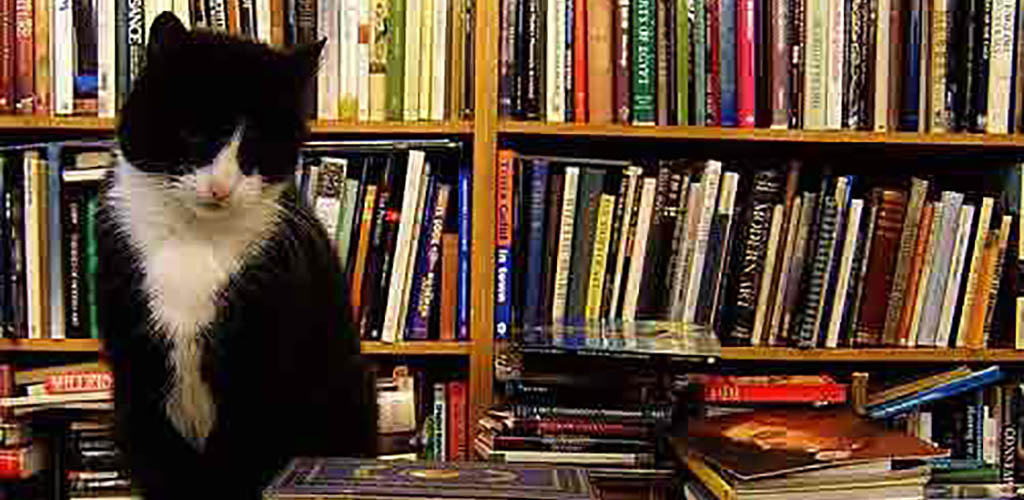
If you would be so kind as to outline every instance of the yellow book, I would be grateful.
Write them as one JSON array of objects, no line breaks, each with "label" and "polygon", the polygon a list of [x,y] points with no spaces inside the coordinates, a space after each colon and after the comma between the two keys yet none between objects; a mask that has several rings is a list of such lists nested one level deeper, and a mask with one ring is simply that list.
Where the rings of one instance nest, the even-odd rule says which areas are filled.
[{"label": "yellow book", "polygon": [[602,194],[600,198],[598,216],[591,264],[585,312],[585,320],[590,321],[596,321],[600,319],[603,294],[604,279],[606,274],[607,258],[611,232],[611,221],[616,200],[614,195]]},{"label": "yellow book", "polygon": [[685,458],[685,462],[691,473],[719,500],[737,500],[735,489],[704,461],[696,455],[688,452]]},{"label": "yellow book", "polygon": [[435,4],[434,0],[422,0],[420,35],[419,60],[420,70],[418,86],[419,97],[418,120],[429,120],[431,116],[433,69],[434,34],[434,15]]}]

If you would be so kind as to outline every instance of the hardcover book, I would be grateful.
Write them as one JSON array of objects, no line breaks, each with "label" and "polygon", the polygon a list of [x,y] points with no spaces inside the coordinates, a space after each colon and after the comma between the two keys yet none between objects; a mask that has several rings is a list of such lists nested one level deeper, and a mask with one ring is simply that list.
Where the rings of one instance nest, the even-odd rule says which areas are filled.
[{"label": "hardcover book", "polygon": [[580,468],[537,465],[518,465],[477,462],[456,463],[422,462],[394,462],[339,458],[296,458],[283,470],[264,492],[264,500],[323,498],[470,498],[566,500],[589,500],[591,488],[586,472]]}]

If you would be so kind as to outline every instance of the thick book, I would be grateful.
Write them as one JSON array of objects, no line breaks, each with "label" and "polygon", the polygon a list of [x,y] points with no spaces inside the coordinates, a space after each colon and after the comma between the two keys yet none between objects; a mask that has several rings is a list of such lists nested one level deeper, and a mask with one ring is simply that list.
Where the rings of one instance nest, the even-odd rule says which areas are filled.
[{"label": "thick book", "polygon": [[720,100],[719,124],[724,127],[734,127],[738,125],[737,104],[737,3],[744,0],[719,0],[719,57],[718,61]]},{"label": "thick book", "polygon": [[656,121],[656,80],[655,56],[656,48],[656,11],[655,0],[632,0],[633,8],[631,27],[632,34],[631,45],[632,53],[631,70],[632,74],[631,89],[632,100],[631,119],[633,125],[654,125]]},{"label": "thick book", "polygon": [[863,304],[857,322],[856,345],[871,346],[882,345],[886,318],[886,308],[889,301],[889,293],[892,282],[891,277],[896,266],[899,252],[901,232],[906,204],[906,195],[903,191],[878,189],[873,194],[874,202],[878,207],[870,251],[866,256],[868,262],[864,282]]},{"label": "thick book", "polygon": [[632,119],[632,85],[631,58],[633,43],[631,8],[631,0],[616,0],[613,6],[614,11],[612,20],[613,24],[613,62],[612,66],[613,80],[613,120],[617,123],[630,124]]},{"label": "thick book", "polygon": [[590,285],[591,267],[603,189],[605,171],[593,168],[581,168],[576,203],[576,223],[574,227],[572,241],[572,259],[569,270],[569,286],[566,304],[565,323],[573,325],[581,325],[585,321],[587,300]]},{"label": "thick book", "polygon": [[565,500],[585,500],[590,498],[591,489],[587,473],[582,469],[564,466],[499,464],[482,462],[428,462],[382,461],[340,458],[296,458],[269,484],[262,497],[267,500],[284,500],[314,497],[319,498],[471,498]]},{"label": "thick book", "polygon": [[954,192],[945,191],[942,198],[943,208],[941,231],[935,245],[935,251],[930,264],[932,268],[929,277],[927,286],[924,290],[927,294],[923,307],[917,338],[918,345],[935,345],[945,289],[950,269],[949,264],[952,260],[952,254],[958,228],[960,208],[963,201],[963,194]]},{"label": "thick book", "polygon": [[526,239],[523,243],[526,253],[526,266],[523,285],[525,295],[521,318],[522,327],[527,328],[545,325],[548,321],[541,315],[544,289],[542,285],[544,276],[543,269],[546,237],[545,236],[545,206],[548,190],[549,166],[547,160],[538,159],[524,163],[528,191],[524,194],[524,220],[519,223],[525,226]]},{"label": "thick book", "polygon": [[883,334],[883,342],[888,345],[895,345],[899,343],[897,331],[906,293],[908,277],[910,270],[922,214],[926,200],[929,182],[916,177],[911,179],[910,197],[907,203],[906,212],[903,222],[899,245],[899,251],[896,262],[886,309],[885,324]]},{"label": "thick book", "polygon": [[847,402],[848,386],[837,382],[827,375],[779,375],[777,376],[710,376],[702,385],[703,399],[705,403],[721,404],[726,403],[751,404],[776,403],[804,403],[817,405],[830,404],[839,404]]},{"label": "thick book", "polygon": [[945,291],[941,308],[941,314],[936,335],[936,347],[955,347],[950,343],[954,314],[958,304],[965,259],[971,230],[974,211],[974,205],[963,205],[960,211],[957,230],[949,273],[945,287]]},{"label": "thick book", "polygon": [[617,3],[613,0],[588,0],[587,5],[587,57],[588,87],[587,91],[589,122],[599,124],[612,122],[613,114],[614,75],[613,42],[613,14]]}]

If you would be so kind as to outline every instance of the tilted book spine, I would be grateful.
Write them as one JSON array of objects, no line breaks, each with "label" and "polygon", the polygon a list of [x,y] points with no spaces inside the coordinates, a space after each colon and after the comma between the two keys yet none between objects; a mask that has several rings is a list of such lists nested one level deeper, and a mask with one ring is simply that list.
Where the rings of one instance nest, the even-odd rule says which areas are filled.
[{"label": "tilted book spine", "polygon": [[623,321],[632,321],[636,320],[637,303],[640,292],[640,286],[648,237],[653,210],[655,193],[657,186],[657,181],[653,178],[644,178],[640,195],[639,211],[630,262],[629,272],[623,301],[622,314]]},{"label": "tilted book spine", "polygon": [[755,345],[768,344],[770,339],[767,331],[766,320],[771,300],[769,296],[772,291],[771,287],[774,280],[774,262],[776,261],[782,229],[782,223],[784,212],[784,204],[778,203],[772,208],[770,228],[768,234],[765,258],[761,273],[753,326],[751,337],[751,344]]},{"label": "tilted book spine", "polygon": [[597,169],[586,168],[581,169],[576,208],[577,219],[574,229],[572,241],[574,258],[569,266],[569,294],[567,300],[565,318],[567,324],[578,325],[582,323],[585,317],[591,273],[590,265],[592,261],[602,191],[604,171]]},{"label": "tilted book spine", "polygon": [[914,314],[923,266],[930,236],[933,217],[934,204],[927,202],[922,212],[920,219],[920,224],[908,274],[906,290],[900,313],[900,317],[896,334],[896,345],[904,347],[910,345],[910,329]]},{"label": "tilted book spine", "polygon": [[561,225],[558,246],[558,254],[555,271],[553,300],[551,321],[553,325],[561,325],[565,318],[569,281],[569,275],[573,254],[573,237],[576,214],[576,203],[579,181],[579,167],[567,167],[565,171],[563,202],[561,213]]},{"label": "tilted book spine", "polygon": [[812,256],[808,266],[806,280],[807,284],[803,299],[802,310],[798,323],[798,347],[815,347],[817,343],[817,336],[819,321],[819,306],[824,292],[829,257],[829,249],[836,225],[836,199],[824,188],[820,193],[821,199],[820,206],[814,229],[816,235],[814,239]]},{"label": "tilted book spine", "polygon": [[772,20],[771,40],[772,44],[771,59],[771,84],[770,101],[772,118],[771,123],[771,128],[786,129],[790,123],[789,115],[790,111],[789,96],[790,77],[791,51],[789,26],[792,21],[792,13],[789,9],[790,0],[771,0]]},{"label": "tilted book spine", "polygon": [[846,223],[843,249],[839,256],[840,260],[837,283],[835,288],[834,299],[825,340],[825,347],[830,348],[838,347],[840,339],[844,314],[851,305],[847,301],[851,278],[853,274],[854,255],[858,242],[859,232],[864,205],[864,201],[860,199],[851,200],[849,214]]},{"label": "tilted book spine", "polygon": [[[505,339],[509,337],[512,317],[512,277],[513,213],[512,203],[514,184],[514,175],[515,153],[508,150],[499,151],[496,190],[496,262],[494,319],[495,323],[494,339]],[[405,211],[403,206],[403,216]]]},{"label": "tilted book spine", "polygon": [[812,250],[810,246],[813,242],[811,229],[817,209],[818,193],[804,192],[801,198],[801,208],[792,259],[787,263],[789,267],[789,277],[786,289],[781,291],[784,295],[784,302],[782,316],[779,329],[780,335],[790,339],[795,339],[798,335],[797,319],[799,315],[800,297],[804,287],[804,279],[805,261]]},{"label": "tilted book spine", "polygon": [[900,232],[902,228],[906,203],[906,196],[902,191],[888,190],[879,190],[874,193],[874,202],[879,205],[873,230],[870,252],[865,255],[868,265],[864,279],[864,302],[860,310],[855,338],[855,345],[873,346],[882,345],[886,318],[886,311],[889,300],[893,273],[900,248]]},{"label": "tilted book spine", "polygon": [[917,233],[923,207],[928,189],[928,181],[916,177],[911,180],[912,184],[910,195],[903,223],[899,246],[899,251],[894,271],[886,309],[885,324],[883,335],[883,342],[887,345],[897,345],[897,330],[906,290],[907,277],[917,238]]},{"label": "tilted book spine", "polygon": [[800,220],[803,210],[803,196],[797,196],[794,200],[789,212],[786,230],[782,242],[782,253],[778,263],[780,268],[776,292],[769,322],[769,345],[787,345],[788,330],[783,327],[783,313],[788,303],[788,291],[791,287],[791,280],[797,277],[793,272],[793,262],[796,258],[796,248],[799,236]]},{"label": "tilted book spine", "polygon": [[621,241],[623,237],[623,230],[629,220],[625,214],[629,212],[626,200],[632,179],[627,175],[628,169],[624,169],[618,181],[619,185],[618,191],[615,197],[609,227],[609,240],[602,284],[602,294],[598,317],[609,321],[613,319],[612,313],[613,309],[613,287],[616,282],[620,252]]},{"label": "tilted book spine", "polygon": [[962,205],[959,215],[958,228],[955,240],[949,274],[941,307],[941,314],[937,329],[935,345],[939,347],[950,347],[950,336],[953,325],[953,315],[958,302],[961,282],[974,212],[975,207],[971,205]]},{"label": "tilted book spine", "polygon": [[942,201],[932,203],[932,220],[922,262],[915,302],[911,313],[907,344],[909,346],[916,346],[918,342],[918,336],[920,332],[921,319],[927,296],[927,288],[930,278],[932,269],[931,262],[936,251],[937,242],[941,234],[942,219],[944,212],[942,208]]},{"label": "tilted book spine", "polygon": [[974,242],[972,246],[972,251],[967,271],[967,282],[960,314],[960,321],[956,338],[956,347],[965,347],[967,332],[971,323],[971,313],[974,308],[974,301],[980,281],[980,270],[984,248],[985,237],[990,227],[994,201],[992,197],[984,197],[979,212],[978,222],[974,231]]},{"label": "tilted book spine", "polygon": [[723,175],[715,220],[712,225],[712,231],[709,237],[708,254],[705,260],[706,264],[703,275],[708,286],[702,286],[702,290],[707,292],[710,296],[699,301],[695,320],[701,324],[705,324],[717,329],[725,272],[729,265],[730,247],[735,210],[735,203],[740,174],[730,172]]},{"label": "tilted book spine", "polygon": [[406,338],[424,340],[430,337],[431,321],[440,290],[439,284],[440,280],[441,238],[448,207],[449,196],[451,187],[447,185],[435,185],[434,194],[429,196],[425,212],[425,223],[421,233],[423,246],[419,249],[410,294],[410,306],[407,317]]},{"label": "tilted book spine", "polygon": [[552,317],[556,273],[558,258],[559,243],[561,234],[561,218],[565,180],[564,172],[557,171],[549,174],[548,193],[545,202],[547,206],[545,240],[544,249],[543,282],[541,317],[542,324],[549,324]]},{"label": "tilted book spine", "polygon": [[738,125],[737,108],[737,57],[736,5],[739,0],[719,0],[720,9],[719,14],[719,64],[718,69],[720,77],[720,125],[724,127],[733,127]]},{"label": "tilted book spine", "polygon": [[720,181],[722,177],[722,166],[720,162],[713,160],[709,160],[703,174],[701,192],[703,198],[697,220],[696,236],[693,243],[694,247],[692,260],[689,266],[690,270],[687,277],[685,301],[683,312],[683,322],[692,322],[696,314],[697,305],[701,290],[702,276],[705,269],[705,260],[707,255],[710,227],[715,214],[716,202],[718,198]]},{"label": "tilted book spine", "polygon": [[755,46],[754,0],[737,0],[736,33],[737,57],[736,61],[737,83],[737,102],[738,126],[742,128],[753,128],[755,124],[755,106],[756,98],[754,45]]},{"label": "tilted book spine", "polygon": [[670,318],[675,321],[681,321],[685,314],[686,298],[689,288],[690,275],[693,271],[693,263],[700,218],[703,212],[702,207],[704,202],[703,189],[703,182],[692,182],[688,187],[688,191],[685,195],[686,201],[685,218],[680,220],[681,230],[680,237],[683,241],[678,246],[680,250],[679,262],[675,270],[676,275],[672,279],[671,300],[674,306],[670,314]]},{"label": "tilted book spine", "polygon": [[669,293],[668,301],[669,320],[676,321],[681,320],[684,303],[681,299],[682,289],[686,286],[682,282],[682,276],[687,265],[686,258],[686,246],[689,235],[688,230],[691,215],[689,211],[690,202],[689,198],[691,185],[698,182],[687,173],[682,176],[676,210],[676,222],[670,252],[669,265],[666,273],[668,277],[667,281]]},{"label": "tilted book spine", "polygon": [[406,295],[405,281],[410,259],[410,252],[413,245],[413,230],[418,207],[420,203],[418,194],[421,190],[425,165],[425,155],[423,151],[413,150],[408,152],[408,159],[400,220],[395,249],[387,302],[387,311],[381,334],[381,340],[385,342],[394,342],[397,337],[402,303]]},{"label": "tilted book spine", "polygon": [[436,184],[436,176],[431,175],[432,166],[430,162],[425,162],[424,169],[420,174],[423,178],[416,197],[412,230],[412,236],[410,240],[405,262],[401,271],[403,280],[400,284],[402,292],[400,296],[397,313],[396,337],[406,331],[406,323],[409,306],[411,302],[413,276],[415,272],[416,259],[425,239],[422,230],[426,213],[428,200],[432,203]]},{"label": "tilted book spine", "polygon": [[613,48],[614,52],[613,57],[614,113],[613,118],[616,123],[631,124],[631,70],[632,36],[631,21],[631,0],[615,0],[613,21],[614,27],[613,33],[614,39]]},{"label": "tilted book spine", "polygon": [[594,238],[594,244],[592,258],[590,267],[589,286],[584,317],[587,322],[600,320],[602,300],[604,296],[603,289],[611,230],[611,219],[615,203],[615,195],[601,194],[599,203],[597,223]]},{"label": "tilted book spine", "polygon": [[1008,245],[1011,225],[1012,225],[1012,216],[1007,215],[1003,217],[998,233],[998,240],[996,254],[996,259],[989,283],[985,310],[985,314],[983,330],[984,342],[983,346],[988,347],[990,343],[993,322],[994,312],[998,298],[999,286],[1002,277],[1006,253]]},{"label": "tilted book spine", "polygon": [[842,248],[846,218],[850,199],[850,191],[852,178],[848,176],[840,176],[836,178],[835,196],[837,209],[836,214],[836,221],[829,240],[827,262],[824,275],[823,290],[821,295],[815,328],[816,344],[822,343],[827,332],[827,327],[831,312],[835,290],[836,277],[839,264],[839,258]]},{"label": "tilted book spine", "polygon": [[625,276],[628,271],[627,262],[629,254],[632,248],[632,236],[635,229],[635,221],[638,211],[638,205],[642,169],[635,167],[628,167],[625,176],[628,180],[628,187],[625,195],[624,206],[621,216],[622,220],[619,238],[619,245],[616,255],[614,278],[611,284],[612,286],[608,319],[613,320],[619,318],[620,303]]},{"label": "tilted book spine", "polygon": [[924,290],[927,294],[918,334],[918,345],[935,345],[939,317],[949,270],[958,222],[958,218],[963,199],[963,194],[948,191],[943,193],[943,213],[940,237],[937,241],[935,253],[931,262],[932,270],[929,276],[928,287]]},{"label": "tilted book spine", "polygon": [[633,0],[634,7],[633,11],[632,34],[632,123],[636,125],[652,125],[656,124],[655,105],[655,13],[655,0]]}]

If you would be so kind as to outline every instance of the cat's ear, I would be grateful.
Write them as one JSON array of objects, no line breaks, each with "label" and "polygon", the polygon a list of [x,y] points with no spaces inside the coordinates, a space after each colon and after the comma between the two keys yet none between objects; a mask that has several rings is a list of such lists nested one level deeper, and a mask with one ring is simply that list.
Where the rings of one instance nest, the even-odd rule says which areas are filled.
[{"label": "cat's ear", "polygon": [[321,53],[328,39],[324,38],[316,42],[302,45],[296,48],[292,55],[293,60],[297,68],[298,74],[302,80],[307,81],[312,79],[317,73],[321,64]]},{"label": "cat's ear", "polygon": [[150,28],[150,33],[147,50],[147,57],[151,60],[160,56],[176,50],[185,43],[188,33],[185,27],[177,17],[172,12],[164,11],[156,17]]}]

